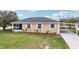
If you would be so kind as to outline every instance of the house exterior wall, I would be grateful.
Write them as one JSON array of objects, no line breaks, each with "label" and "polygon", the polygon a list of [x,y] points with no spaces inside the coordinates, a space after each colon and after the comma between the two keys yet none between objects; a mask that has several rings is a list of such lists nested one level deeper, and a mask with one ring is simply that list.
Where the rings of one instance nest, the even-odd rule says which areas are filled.
[{"label": "house exterior wall", "polygon": [[[50,24],[41,24],[42,28],[40,30],[42,31],[37,31],[43,33],[48,33],[46,32],[51,33],[58,33],[59,28],[58,25],[59,24],[54,24],[54,28],[50,28]],[[27,24],[22,24],[22,30],[26,32],[37,32],[36,30],[38,29],[37,26],[38,24],[33,23],[29,25],[31,25],[31,28],[29,29],[27,28]]]}]

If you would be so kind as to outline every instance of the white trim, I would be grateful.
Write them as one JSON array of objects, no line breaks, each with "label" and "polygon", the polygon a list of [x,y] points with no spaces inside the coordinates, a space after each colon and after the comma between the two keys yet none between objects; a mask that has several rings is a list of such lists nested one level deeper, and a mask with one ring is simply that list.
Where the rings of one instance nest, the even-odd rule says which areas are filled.
[{"label": "white trim", "polygon": [[57,24],[58,28],[57,34],[60,34],[60,23]]},{"label": "white trim", "polygon": [[20,24],[18,23],[27,24],[33,24],[31,23],[38,24],[42,24],[47,23],[45,24],[50,24],[54,23],[54,24],[59,22],[10,22],[13,24],[15,23]]}]

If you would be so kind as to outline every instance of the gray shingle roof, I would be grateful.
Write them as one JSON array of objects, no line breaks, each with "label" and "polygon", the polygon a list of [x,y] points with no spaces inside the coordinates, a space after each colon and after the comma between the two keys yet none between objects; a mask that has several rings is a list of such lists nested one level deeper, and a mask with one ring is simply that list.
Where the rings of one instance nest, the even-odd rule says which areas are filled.
[{"label": "gray shingle roof", "polygon": [[19,22],[58,22],[56,20],[44,17],[29,17],[31,18],[27,18],[22,20],[16,21]]}]

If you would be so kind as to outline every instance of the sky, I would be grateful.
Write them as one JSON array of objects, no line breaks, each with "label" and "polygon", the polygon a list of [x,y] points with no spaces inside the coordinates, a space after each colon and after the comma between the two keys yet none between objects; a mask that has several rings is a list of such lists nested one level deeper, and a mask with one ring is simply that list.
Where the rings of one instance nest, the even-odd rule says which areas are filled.
[{"label": "sky", "polygon": [[31,17],[46,17],[51,18],[56,20],[60,20],[58,19],[62,18],[75,17],[79,17],[79,10],[16,10],[16,12],[18,16],[18,18],[22,20],[23,19]]}]

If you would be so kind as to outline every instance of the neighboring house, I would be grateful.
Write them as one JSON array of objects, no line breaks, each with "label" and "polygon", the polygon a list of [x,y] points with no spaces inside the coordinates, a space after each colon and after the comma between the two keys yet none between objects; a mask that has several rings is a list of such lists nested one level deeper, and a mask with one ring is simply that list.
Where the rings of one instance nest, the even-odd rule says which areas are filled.
[{"label": "neighboring house", "polygon": [[58,21],[48,18],[44,17],[32,17],[28,18],[21,20],[13,22],[12,23],[13,31],[18,32],[18,31],[29,32],[34,32],[47,33],[54,33],[59,34],[60,32],[60,25]]}]

